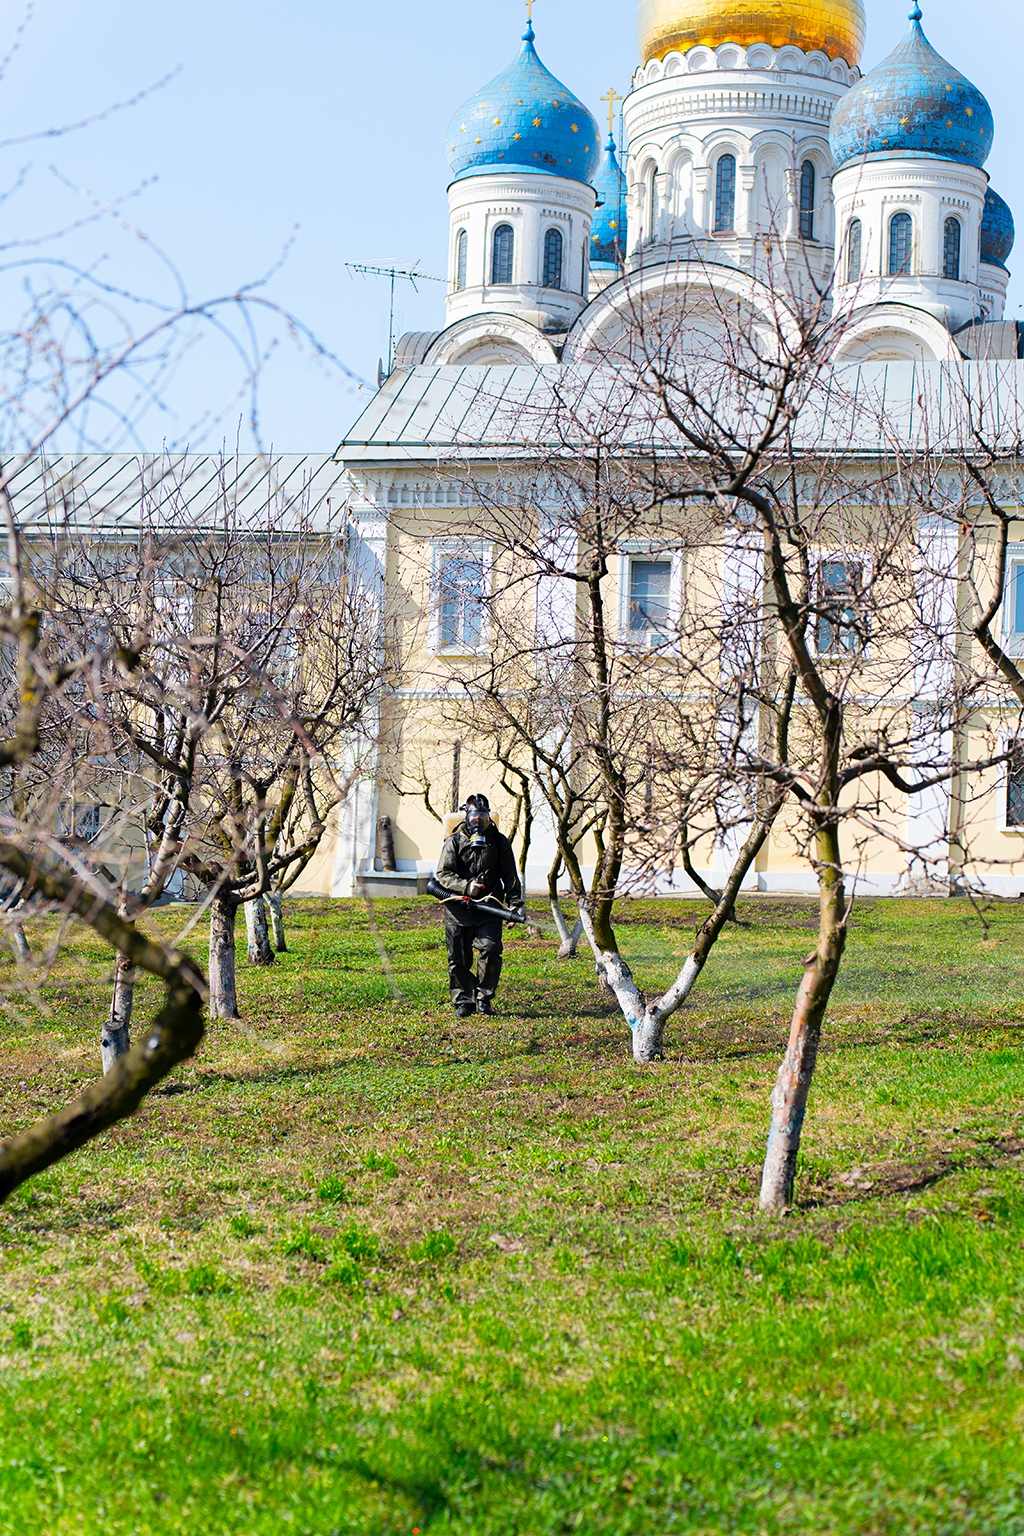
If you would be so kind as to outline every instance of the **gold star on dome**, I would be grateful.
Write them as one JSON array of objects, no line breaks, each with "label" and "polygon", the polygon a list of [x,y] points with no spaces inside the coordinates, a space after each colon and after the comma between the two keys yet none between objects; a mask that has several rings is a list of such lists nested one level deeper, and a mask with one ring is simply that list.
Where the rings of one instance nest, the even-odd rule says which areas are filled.
[{"label": "gold star on dome", "polygon": [[909,118],[904,116],[901,120],[901,126],[907,126],[909,122]]},{"label": "gold star on dome", "polygon": [[617,228],[617,221],[611,221],[609,226],[612,230]]},{"label": "gold star on dome", "polygon": [[500,117],[496,117],[493,121],[493,126],[501,126],[501,121]]},{"label": "gold star on dome", "polygon": [[947,120],[945,126],[947,129],[953,127],[953,123],[952,120]]},{"label": "gold star on dome", "polygon": [[967,106],[966,110],[966,114],[969,118],[973,116],[973,108]]},{"label": "gold star on dome", "polygon": [[533,119],[533,126],[537,127],[541,126],[541,120],[538,116]]},{"label": "gold star on dome", "polygon": [[521,138],[521,134],[517,131],[513,136],[514,141],[519,141]]},{"label": "gold star on dome", "polygon": [[466,124],[462,124],[460,130],[463,134],[467,131]]},{"label": "gold star on dome", "polygon": [[573,133],[578,133],[578,125],[574,124],[570,126]]},{"label": "gold star on dome", "polygon": [[479,144],[482,142],[481,138],[478,137],[475,142],[477,143],[475,144]]}]

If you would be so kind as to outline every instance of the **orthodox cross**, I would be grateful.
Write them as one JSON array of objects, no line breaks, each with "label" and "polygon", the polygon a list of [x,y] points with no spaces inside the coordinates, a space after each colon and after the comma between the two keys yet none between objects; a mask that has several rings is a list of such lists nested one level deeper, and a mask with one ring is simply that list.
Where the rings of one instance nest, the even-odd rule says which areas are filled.
[{"label": "orthodox cross", "polygon": [[609,133],[613,134],[614,112],[615,102],[623,99],[619,93],[615,92],[614,88],[610,88],[608,92],[599,99],[609,102],[609,110],[608,114],[609,126]]},{"label": "orthodox cross", "polygon": [[525,0],[528,18],[528,21],[532,21],[532,6],[535,0]]}]

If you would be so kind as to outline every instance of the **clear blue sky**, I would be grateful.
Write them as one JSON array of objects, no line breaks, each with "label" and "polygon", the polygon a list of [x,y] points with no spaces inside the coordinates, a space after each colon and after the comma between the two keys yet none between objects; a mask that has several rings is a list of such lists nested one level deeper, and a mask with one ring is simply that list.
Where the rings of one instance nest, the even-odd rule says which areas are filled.
[{"label": "clear blue sky", "polygon": [[[114,0],[37,0],[34,18],[0,88],[0,137],[8,138],[91,114],[181,65],[174,82],[133,108],[80,133],[5,150],[2,192],[25,164],[33,167],[24,189],[0,204],[0,230],[5,238],[35,233],[69,217],[78,204],[49,167],[106,201],[157,177],[125,211],[176,263],[194,297],[226,291],[272,267],[297,228],[296,239],[267,291],[298,315],[355,371],[371,381],[388,342],[386,285],[347,276],[344,262],[421,264],[423,272],[444,275],[447,240],[445,128],[457,106],[515,55],[526,12],[519,0],[450,0],[437,10],[403,0],[375,4],[316,0],[179,0],[171,6]],[[1019,151],[1024,122],[1019,66],[1024,49],[1024,8],[1015,0],[971,7],[958,0],[925,0],[925,29],[935,46],[987,93],[997,120],[996,146],[988,166],[995,186],[1013,206],[1021,230],[1015,261],[1024,274],[1024,169]],[[625,92],[636,61],[632,0],[535,0],[538,48],[547,66],[597,112],[610,84]],[[282,451],[331,450],[361,407],[361,398],[283,344],[268,364],[262,392],[265,439]],[[167,293],[172,289],[158,261],[141,246],[102,227],[68,237],[77,256],[109,254],[109,274],[128,286]],[[166,427],[172,436],[211,404],[219,409],[232,390],[232,371],[225,353],[183,370],[170,389],[176,412]],[[884,56],[906,29],[907,0],[870,0],[866,68]],[[399,294],[396,330],[437,328],[443,317],[442,285],[426,282],[418,295],[405,286]],[[1014,279],[1008,317],[1024,317],[1024,281]],[[13,33],[21,9],[10,2],[2,8],[7,37]],[[160,447],[161,424],[153,417],[151,447]]]}]

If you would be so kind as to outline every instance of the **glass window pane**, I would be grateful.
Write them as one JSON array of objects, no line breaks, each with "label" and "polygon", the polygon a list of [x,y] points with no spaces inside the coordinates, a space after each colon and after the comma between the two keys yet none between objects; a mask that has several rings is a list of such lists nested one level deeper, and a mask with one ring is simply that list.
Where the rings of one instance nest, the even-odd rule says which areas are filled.
[{"label": "glass window pane", "polygon": [[630,567],[629,629],[636,631],[647,631],[664,625],[668,622],[670,606],[671,565],[667,562],[632,560]]},{"label": "glass window pane", "polygon": [[820,655],[851,653],[860,649],[860,639],[857,632],[855,600],[860,577],[860,566],[839,561],[823,561],[819,568],[819,613],[817,623],[817,650]]},{"label": "glass window pane", "polygon": [[715,218],[714,233],[730,231],[734,228],[735,216],[736,160],[732,154],[722,155],[718,162],[716,176]]},{"label": "glass window pane", "polygon": [[911,271],[912,243],[913,224],[909,213],[901,212],[893,216],[890,225],[889,275],[909,275]]},{"label": "glass window pane", "polygon": [[444,559],[441,569],[439,613],[439,633],[441,647],[465,646],[468,650],[478,648],[481,639],[484,580],[483,564],[479,559],[455,556]]},{"label": "glass window pane", "polygon": [[944,234],[944,278],[958,281],[960,277],[961,231],[960,221],[954,217],[950,217],[945,221]]},{"label": "glass window pane", "polygon": [[801,237],[809,240],[814,238],[814,220],[815,186],[816,181],[815,168],[812,162],[806,160],[801,169],[800,194],[800,229]]},{"label": "glass window pane", "polygon": [[860,279],[862,267],[862,222],[858,219],[854,219],[849,226],[848,241],[848,269],[847,276],[849,282],[855,282]]},{"label": "glass window pane", "polygon": [[548,229],[545,238],[543,283],[545,287],[559,289],[562,285],[562,271],[563,239],[561,233],[556,229]]},{"label": "glass window pane", "polygon": [[502,225],[494,230],[491,280],[493,284],[510,284],[513,279],[513,231],[511,226]]},{"label": "glass window pane", "polygon": [[467,265],[467,250],[468,242],[466,229],[461,229],[457,238],[456,277],[456,288],[460,290],[466,287]]},{"label": "glass window pane", "polygon": [[1024,826],[1024,760],[1011,761],[1007,766],[1007,786],[1006,825],[1011,826]]},{"label": "glass window pane", "polygon": [[1015,636],[1024,636],[1024,562],[1012,564],[1010,577],[1011,597],[1012,631]]}]

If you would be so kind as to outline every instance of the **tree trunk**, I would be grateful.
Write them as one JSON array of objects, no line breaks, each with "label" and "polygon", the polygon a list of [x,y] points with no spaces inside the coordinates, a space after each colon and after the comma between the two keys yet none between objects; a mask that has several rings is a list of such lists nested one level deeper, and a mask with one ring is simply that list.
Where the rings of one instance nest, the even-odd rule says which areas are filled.
[{"label": "tree trunk", "polygon": [[385,871],[393,872],[397,870],[392,823],[390,816],[384,815],[378,819],[377,828],[382,868]]},{"label": "tree trunk", "polygon": [[136,967],[126,955],[118,953],[115,964],[112,997],[108,1019],[101,1035],[101,1057],[103,1074],[109,1072],[120,1057],[127,1055],[131,1047],[130,1031],[136,978]]},{"label": "tree trunk", "polygon": [[846,934],[846,904],[837,828],[831,821],[820,824],[816,835],[820,900],[819,935],[816,950],[807,958],[792,1017],[788,1045],[771,1098],[773,1114],[760,1191],[760,1203],[762,1210],[781,1210],[792,1204],[802,1127],[825,1014],[842,957]]},{"label": "tree trunk", "polygon": [[210,920],[209,967],[209,1018],[239,1018],[236,987],[235,927],[238,903],[232,894],[219,891],[211,903]]},{"label": "tree trunk", "polygon": [[629,966],[617,952],[604,949],[600,944],[593,918],[585,902],[580,902],[580,921],[594,954],[599,976],[605,989],[611,992],[621,1009],[634,1040],[634,1058],[638,1063],[653,1059],[649,1056],[638,1056],[636,1043],[646,1011],[646,1000],[636,984]]},{"label": "tree trunk", "polygon": [[571,933],[562,910],[557,890],[557,882],[563,859],[559,851],[548,874],[548,891],[551,914],[560,939],[558,958],[565,959],[574,957],[577,951],[579,939],[583,931],[578,915]]},{"label": "tree trunk", "polygon": [[272,894],[267,896],[266,900],[268,908],[274,949],[276,953],[284,953],[288,950],[283,919],[283,906],[281,894]]},{"label": "tree trunk", "polygon": [[550,898],[549,904],[555,926],[559,935],[560,943],[557,955],[559,959],[574,958],[577,953],[579,940],[583,933],[582,923],[578,916],[571,931],[562,911],[557,894]]},{"label": "tree trunk", "polygon": [[19,966],[30,964],[32,958],[31,951],[22,924],[15,920],[8,925],[8,935],[16,962]]},{"label": "tree trunk", "polygon": [[276,963],[274,953],[271,947],[265,899],[260,895],[244,903],[247,940],[247,957],[250,964],[268,966]]},{"label": "tree trunk", "polygon": [[629,968],[618,955],[601,950],[595,924],[591,923],[585,905],[580,904],[580,921],[593,950],[600,975],[615,996],[631,1030],[634,1060],[639,1064],[663,1059],[664,1023],[685,1001],[699,976],[718,936],[732,916],[736,898],[743,880],[762,847],[783,803],[784,796],[778,795],[756,822],[738,853],[723,891],[719,893],[716,907],[697,931],[693,949],[672,985],[661,997],[646,1001],[636,985]]},{"label": "tree trunk", "polygon": [[625,839],[625,782],[623,774],[615,769],[611,740],[612,688],[608,660],[607,636],[601,583],[608,570],[605,558],[601,553],[592,560],[588,577],[588,589],[591,613],[591,643],[598,705],[593,750],[601,772],[605,805],[607,844],[604,835],[597,837],[598,859],[592,891],[592,921],[596,938],[603,951],[617,953],[619,947],[610,921],[621,869]]}]

